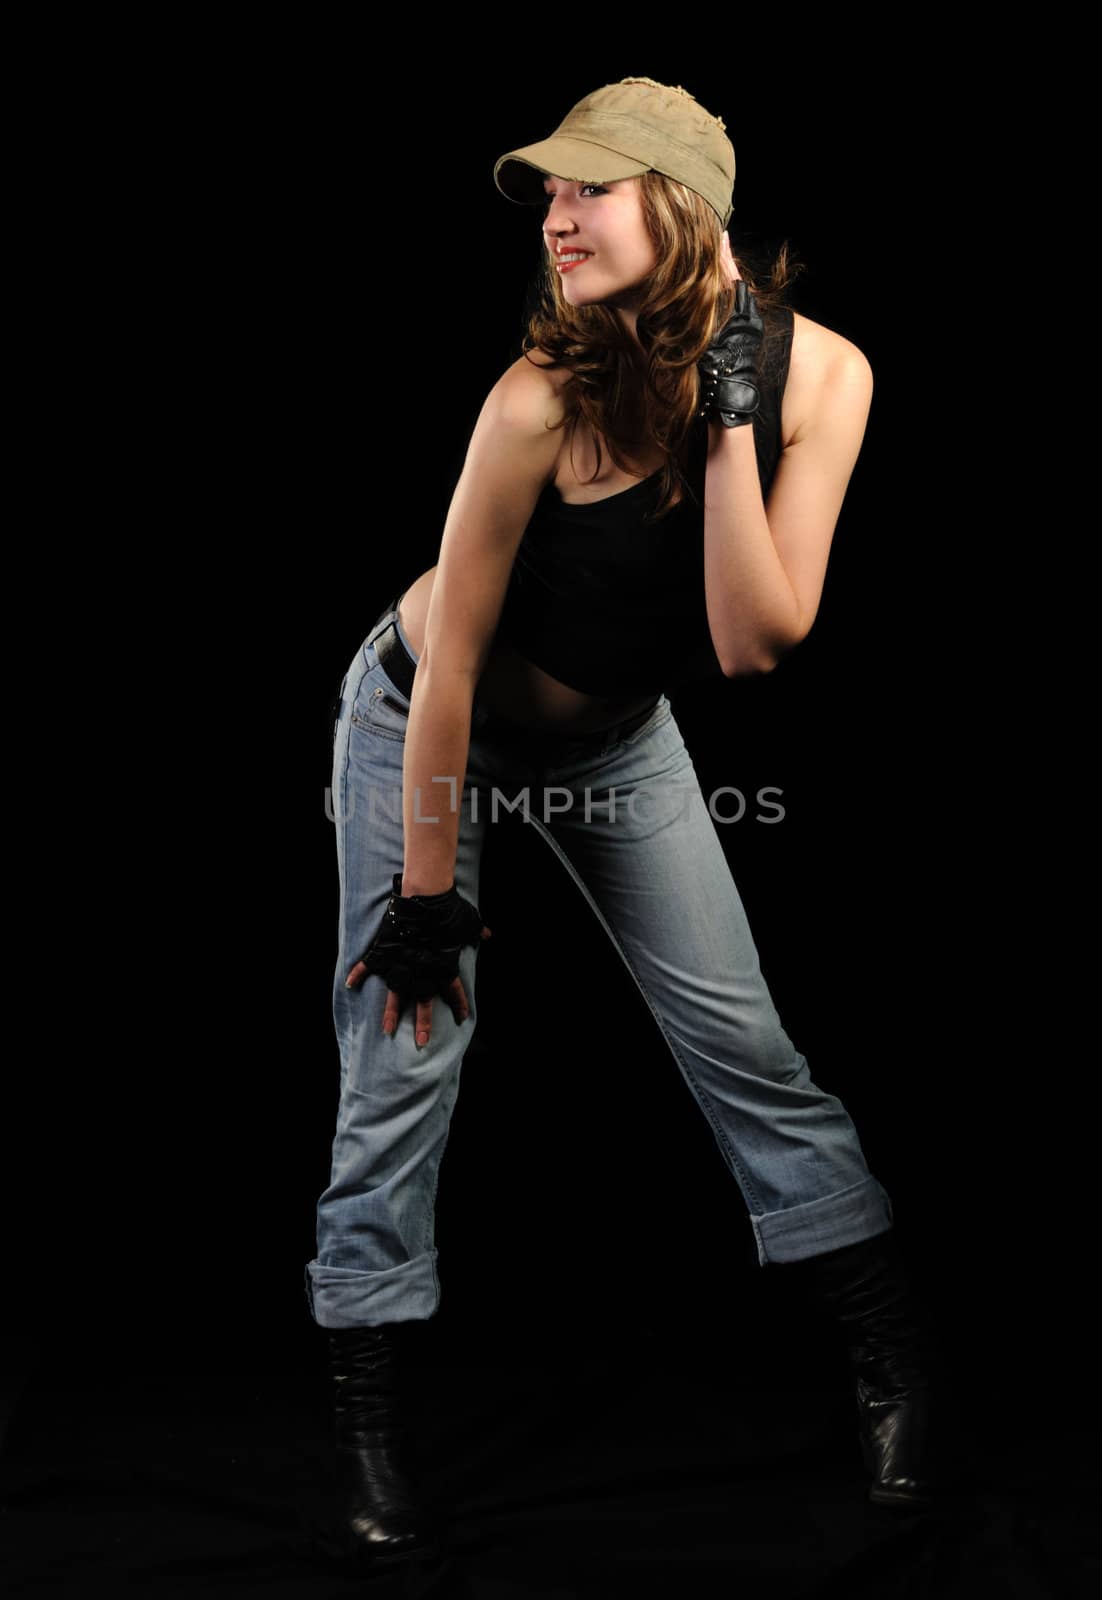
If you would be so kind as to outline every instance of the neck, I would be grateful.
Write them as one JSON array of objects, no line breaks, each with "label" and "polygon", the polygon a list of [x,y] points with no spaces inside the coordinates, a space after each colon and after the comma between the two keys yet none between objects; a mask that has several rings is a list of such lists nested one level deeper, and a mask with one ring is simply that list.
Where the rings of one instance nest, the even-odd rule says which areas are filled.
[{"label": "neck", "polygon": [[637,334],[637,307],[623,307],[617,306],[616,311],[622,326],[633,344],[639,349],[643,348]]}]

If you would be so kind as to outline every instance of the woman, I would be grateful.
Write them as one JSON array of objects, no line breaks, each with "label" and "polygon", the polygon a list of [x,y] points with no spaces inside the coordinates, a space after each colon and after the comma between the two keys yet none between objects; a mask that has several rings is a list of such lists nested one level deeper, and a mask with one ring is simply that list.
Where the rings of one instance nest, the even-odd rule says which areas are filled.
[{"label": "woman", "polygon": [[436,566],[421,574],[376,621],[345,675],[335,726],[333,783],[342,902],[333,1010],[342,1059],[342,1090],[330,1185],[318,1202],[318,1253],[305,1272],[311,1315],[329,1334],[348,1541],[374,1559],[400,1556],[432,1538],[399,1455],[392,1352],[396,1326],[438,1309],[432,1207],[462,1060],[475,1023],[475,956],[489,930],[477,910],[480,855],[494,799],[523,811],[581,887],[656,1018],[746,1200],[761,1262],[803,1274],[847,1330],[862,1443],[877,1503],[913,1505],[929,1498],[927,1352],[893,1242],[891,1200],[869,1170],[845,1107],[815,1085],[771,1003],[739,896],[664,691],[709,675],[767,671],[808,633],[818,608],[832,535],[863,436],[873,386],[868,362],[855,345],[783,306],[784,252],[767,290],[753,284],[727,241],[735,156],[722,124],[682,89],[630,77],[582,99],[551,137],[500,158],[494,179],[508,198],[542,207],[545,283],[521,355],[486,396],[451,504]]}]

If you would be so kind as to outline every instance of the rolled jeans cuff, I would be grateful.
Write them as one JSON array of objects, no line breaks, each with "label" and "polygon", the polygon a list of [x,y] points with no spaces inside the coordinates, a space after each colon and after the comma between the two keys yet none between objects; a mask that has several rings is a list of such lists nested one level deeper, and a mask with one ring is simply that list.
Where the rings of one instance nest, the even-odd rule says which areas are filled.
[{"label": "rolled jeans cuff", "polygon": [[364,1272],[357,1269],[327,1266],[312,1260],[305,1268],[305,1293],[312,1317],[321,1327],[344,1328],[430,1318],[438,1309],[440,1289],[435,1265],[438,1251],[434,1248],[415,1259],[384,1271]]},{"label": "rolled jeans cuff", "polygon": [[800,1260],[870,1238],[890,1228],[893,1222],[892,1204],[888,1193],[875,1177],[870,1175],[867,1179],[835,1194],[779,1211],[750,1216],[757,1246],[760,1265]]}]

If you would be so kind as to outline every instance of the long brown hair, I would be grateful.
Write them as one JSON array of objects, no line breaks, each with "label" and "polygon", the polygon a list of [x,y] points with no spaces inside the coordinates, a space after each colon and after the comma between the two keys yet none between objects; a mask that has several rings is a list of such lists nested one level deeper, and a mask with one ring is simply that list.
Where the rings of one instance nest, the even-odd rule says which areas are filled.
[{"label": "long brown hair", "polygon": [[[728,282],[720,254],[722,231],[717,213],[696,192],[656,171],[647,171],[638,178],[643,216],[658,257],[635,322],[641,352],[610,305],[572,306],[566,300],[549,254],[545,249],[521,353],[537,349],[553,357],[552,366],[568,366],[572,375],[563,386],[564,416],[553,428],[570,428],[571,456],[579,418],[588,423],[597,445],[597,478],[601,469],[601,439],[605,439],[612,461],[625,472],[633,471],[623,457],[638,451],[640,439],[658,445],[666,455],[654,520],[666,515],[683,472],[699,400],[700,382],[696,364],[733,311],[735,290]],[[731,246],[740,273],[754,295],[768,330],[770,314],[785,303],[785,291],[804,264],[794,263],[786,240],[772,262],[768,279]]]}]

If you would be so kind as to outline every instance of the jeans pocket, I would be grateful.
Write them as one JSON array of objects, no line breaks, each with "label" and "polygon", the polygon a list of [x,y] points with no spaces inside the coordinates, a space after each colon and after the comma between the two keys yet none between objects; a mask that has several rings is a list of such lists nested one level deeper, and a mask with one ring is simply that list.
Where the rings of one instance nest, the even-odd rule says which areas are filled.
[{"label": "jeans pocket", "polygon": [[404,740],[407,728],[410,703],[390,681],[378,664],[365,674],[351,711],[351,721],[354,726],[375,735],[396,740]]}]

